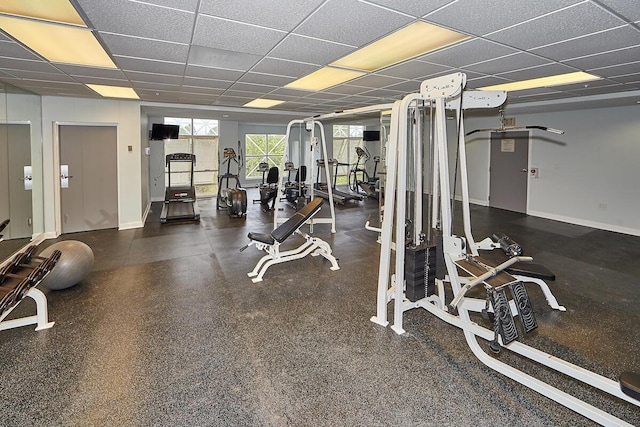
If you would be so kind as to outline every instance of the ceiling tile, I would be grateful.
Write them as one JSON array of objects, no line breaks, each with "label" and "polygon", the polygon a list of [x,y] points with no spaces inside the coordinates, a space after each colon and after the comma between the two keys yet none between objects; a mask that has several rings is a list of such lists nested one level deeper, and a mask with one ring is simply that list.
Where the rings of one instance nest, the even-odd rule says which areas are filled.
[{"label": "ceiling tile", "polygon": [[550,63],[550,61],[540,57],[526,53],[519,53],[471,65],[464,67],[465,71],[468,70],[485,74],[494,74],[504,72],[514,71],[520,69],[546,65]]},{"label": "ceiling tile", "polygon": [[254,73],[250,72],[243,75],[239,80],[239,82],[244,82],[248,83],[261,84],[275,86],[283,86],[290,82],[294,80],[294,78],[268,74]]},{"label": "ceiling tile", "polygon": [[307,37],[291,34],[284,39],[278,46],[269,53],[269,57],[303,62],[311,64],[325,65],[353,51],[353,47]]},{"label": "ceiling tile", "polygon": [[301,21],[325,0],[251,0],[235,1],[201,0],[200,12],[205,14],[277,29],[288,31],[292,30]]},{"label": "ceiling tile", "polygon": [[166,92],[154,90],[148,90],[140,89],[135,91],[142,100],[152,102],[162,102],[175,103],[179,102],[179,92],[174,92],[166,91]]},{"label": "ceiling tile", "polygon": [[120,56],[114,56],[114,60],[117,66],[123,70],[145,72],[176,75],[184,73],[185,67],[184,63],[161,61]]},{"label": "ceiling tile", "polygon": [[611,80],[622,83],[627,84],[635,84],[640,83],[640,73],[636,74],[632,74],[623,76],[618,76],[614,78],[611,78]]},{"label": "ceiling tile", "polygon": [[136,72],[130,71],[125,71],[125,75],[132,81],[142,82],[159,83],[179,85],[182,83],[183,76],[147,73]]},{"label": "ceiling tile", "polygon": [[516,81],[519,80],[524,80],[545,77],[560,74],[575,72],[575,69],[561,64],[552,63],[552,64],[509,72],[496,74],[499,77]]},{"label": "ceiling tile", "polygon": [[385,89],[395,90],[406,93],[416,93],[420,91],[420,86],[422,82],[414,80],[410,80],[400,83],[399,83],[385,87]]},{"label": "ceiling tile", "polygon": [[76,83],[76,80],[69,76],[65,74],[61,73],[52,73],[32,71],[22,70],[19,73],[19,77],[26,80],[37,80],[47,82],[59,82]]},{"label": "ceiling tile", "polygon": [[123,86],[130,87],[131,83],[125,79],[114,79],[97,77],[85,76],[74,76],[74,79],[79,82],[85,84],[95,84],[113,86]]},{"label": "ceiling tile", "polygon": [[135,90],[151,90],[173,92],[179,92],[181,88],[181,84],[167,84],[156,82],[130,82]]},{"label": "ceiling tile", "polygon": [[186,76],[183,80],[183,85],[194,87],[210,88],[217,89],[226,89],[234,83],[231,81],[217,80],[211,79],[207,79],[191,77]]},{"label": "ceiling tile", "polygon": [[332,87],[325,90],[326,92],[344,95],[355,95],[370,92],[372,88],[360,86],[343,84],[336,86]]},{"label": "ceiling tile", "polygon": [[467,0],[454,2],[448,6],[429,15],[426,20],[453,29],[480,36],[508,27],[574,4],[579,3],[584,0],[547,0],[525,1],[501,0],[492,0],[489,8],[486,0]]},{"label": "ceiling tile", "polygon": [[[355,0],[329,0],[320,8],[296,29],[296,33],[325,40],[357,46],[367,44],[411,22],[411,17]],[[363,17],[358,20],[354,17]]]},{"label": "ceiling tile", "polygon": [[286,32],[241,23],[213,17],[205,15],[199,15],[197,21],[193,37],[193,44],[212,48],[258,55],[263,55],[267,53],[279,42],[286,36]]},{"label": "ceiling tile", "polygon": [[519,52],[515,49],[489,41],[480,39],[473,39],[420,57],[417,59],[432,63],[457,68],[463,67],[472,64],[489,60]]},{"label": "ceiling tile", "polygon": [[406,13],[415,17],[421,17],[431,12],[432,12],[446,4],[451,2],[453,0],[405,0],[401,1],[395,0],[370,0],[370,2],[404,13]]},{"label": "ceiling tile", "polygon": [[222,94],[226,88],[221,89],[215,88],[210,88],[198,87],[194,86],[182,85],[181,93],[191,95],[213,96],[214,95],[216,96]]},{"label": "ceiling tile", "polygon": [[112,54],[139,58],[143,58],[185,63],[186,62],[189,49],[188,45],[146,39],[120,35],[111,33],[100,32],[99,34]]},{"label": "ceiling tile", "polygon": [[409,61],[380,70],[376,74],[400,78],[413,79],[422,79],[427,76],[451,70],[451,68],[444,66],[417,60],[411,60]]},{"label": "ceiling tile", "polygon": [[248,97],[242,97],[226,96],[224,95],[219,97],[214,101],[213,105],[219,105],[238,106],[242,106],[255,98]]},{"label": "ceiling tile", "polygon": [[566,61],[564,63],[579,69],[586,70],[595,69],[613,65],[633,62],[640,58],[640,46],[636,46],[617,50]]},{"label": "ceiling tile", "polygon": [[271,86],[255,84],[248,83],[236,82],[228,89],[235,91],[243,91],[247,92],[263,94],[268,93],[277,88],[277,86]]},{"label": "ceiling tile", "polygon": [[531,52],[558,61],[564,61],[572,58],[576,58],[622,48],[627,46],[640,45],[640,31],[633,27],[627,25],[625,26],[575,39],[532,50]]},{"label": "ceiling tile", "polygon": [[190,43],[195,17],[194,13],[160,7],[144,3],[125,0],[77,0],[95,28],[99,27],[100,31],[181,43]]},{"label": "ceiling tile", "polygon": [[55,73],[59,71],[54,66],[46,62],[42,61],[37,61],[17,59],[8,58],[0,57],[0,68],[5,69],[32,71]]},{"label": "ceiling tile", "polygon": [[24,47],[20,44],[12,41],[6,40],[8,41],[0,41],[0,56],[5,57],[26,59],[35,60],[40,60],[40,58],[29,50]]},{"label": "ceiling tile", "polygon": [[592,87],[574,90],[573,92],[581,96],[593,95],[610,94],[619,92],[623,92],[633,90],[638,87],[629,86],[622,84],[613,84],[608,86],[598,87]]},{"label": "ceiling tile", "polygon": [[174,0],[144,0],[145,3],[149,3],[174,9],[184,10],[186,11],[195,12],[198,6],[198,0],[182,0],[178,1]]},{"label": "ceiling tile", "polygon": [[475,78],[469,80],[468,78],[466,88],[469,89],[476,89],[482,87],[495,85],[499,84],[508,83],[512,81],[507,79],[493,76],[487,76],[483,77]]},{"label": "ceiling tile", "polygon": [[223,69],[212,67],[205,67],[192,65],[188,65],[185,72],[186,76],[199,78],[204,79],[224,80],[232,82],[236,80],[242,76],[243,72],[239,71]]},{"label": "ceiling tile", "polygon": [[625,18],[630,22],[636,21],[640,20],[640,8],[637,1],[631,0],[597,0],[597,3],[600,3],[614,12],[617,13]]},{"label": "ceiling tile", "polygon": [[373,74],[369,74],[350,81],[350,85],[357,86],[362,86],[368,88],[381,88],[387,86],[404,82],[407,80],[381,75]]},{"label": "ceiling tile", "polygon": [[604,77],[609,77],[614,78],[618,76],[624,76],[624,75],[640,73],[640,62],[634,62],[632,63],[624,64],[592,70],[594,74]]},{"label": "ceiling tile", "polygon": [[320,68],[318,65],[314,65],[281,59],[271,58],[265,57],[250,70],[259,73],[263,73],[296,78],[306,75]]},{"label": "ceiling tile", "polygon": [[82,76],[109,79],[113,79],[126,80],[126,77],[122,71],[118,69],[114,69],[93,67],[86,67],[77,65],[61,64],[56,64],[56,68],[65,73],[74,76]]},{"label": "ceiling tile", "polygon": [[[517,48],[526,50],[564,41],[568,39],[578,37],[623,25],[625,23],[592,3],[582,3],[560,11],[486,36],[486,38]],[[530,4],[537,6],[537,1]]]},{"label": "ceiling tile", "polygon": [[188,59],[188,64],[206,67],[213,67],[239,71],[247,71],[260,60],[261,56],[239,52],[225,50],[193,45],[190,49]]}]

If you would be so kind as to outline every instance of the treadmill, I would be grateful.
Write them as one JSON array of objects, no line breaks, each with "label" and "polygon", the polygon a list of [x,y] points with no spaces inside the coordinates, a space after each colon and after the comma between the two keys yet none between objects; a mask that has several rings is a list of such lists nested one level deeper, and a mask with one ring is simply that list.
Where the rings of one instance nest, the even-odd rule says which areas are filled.
[{"label": "treadmill", "polygon": [[[332,190],[332,194],[334,202],[340,204],[344,204],[348,201],[361,201],[365,198],[361,195],[342,191],[336,189],[337,175],[339,166],[348,164],[339,163],[337,159],[329,159],[327,163],[330,165],[335,165],[335,172],[333,176]],[[323,158],[316,160],[317,168],[316,182],[314,186],[314,193],[323,198],[329,200],[329,195],[327,188],[328,184],[320,182],[320,172],[321,168],[327,167]]]},{"label": "treadmill", "polygon": [[[196,205],[196,194],[194,184],[194,165],[196,161],[196,155],[188,153],[175,153],[166,155],[166,164],[168,176],[168,186],[165,192],[165,199],[160,218],[161,223],[180,221],[199,221],[200,214]],[[172,163],[190,163],[190,186],[171,186],[171,176],[172,172],[171,167]],[[173,173],[177,173],[174,169]]]}]

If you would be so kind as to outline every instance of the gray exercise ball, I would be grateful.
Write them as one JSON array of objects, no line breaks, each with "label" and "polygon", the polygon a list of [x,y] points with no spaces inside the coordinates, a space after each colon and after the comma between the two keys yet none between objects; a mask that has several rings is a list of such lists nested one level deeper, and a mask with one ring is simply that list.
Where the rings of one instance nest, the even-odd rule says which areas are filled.
[{"label": "gray exercise ball", "polygon": [[68,240],[55,243],[49,246],[42,251],[39,256],[44,257],[48,257],[56,250],[61,251],[61,256],[54,268],[41,282],[40,286],[53,290],[62,290],[74,286],[86,277],[92,268],[94,260],[94,255],[92,250],[89,246],[82,242],[73,240]]}]

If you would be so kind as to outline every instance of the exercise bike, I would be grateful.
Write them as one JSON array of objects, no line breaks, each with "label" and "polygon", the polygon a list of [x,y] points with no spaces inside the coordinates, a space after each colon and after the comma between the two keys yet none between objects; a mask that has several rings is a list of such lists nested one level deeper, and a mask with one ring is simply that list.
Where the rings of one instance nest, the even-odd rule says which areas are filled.
[{"label": "exercise bike", "polygon": [[[266,212],[274,208],[278,191],[279,171],[278,167],[274,166],[270,168],[267,162],[261,162],[258,166],[258,171],[262,172],[262,183],[258,186],[260,195],[260,199],[254,199],[253,203],[261,202],[262,210]],[[272,202],[271,207],[269,207],[269,202]]]},{"label": "exercise bike", "polygon": [[[284,192],[284,198],[290,206],[297,210],[301,209],[306,203],[306,192],[307,188],[305,183],[306,179],[307,170],[305,165],[301,165],[299,169],[295,167],[293,162],[285,162],[285,169],[288,173],[287,177],[287,181],[284,185],[283,194]],[[291,175],[294,170],[295,172],[295,177],[292,182]]]},{"label": "exercise bike", "polygon": [[[238,174],[233,174],[230,172],[231,162],[233,161],[238,165],[238,173],[242,166],[240,161],[238,161],[236,152],[232,147],[224,148],[223,155],[224,159],[221,165],[227,164],[227,170],[225,174],[219,175],[218,180],[217,205],[217,209],[228,209],[229,216],[234,217],[242,217],[246,216],[247,206],[247,197],[246,190],[241,186]],[[229,187],[229,180],[235,180],[235,188]],[[225,184],[223,187],[223,180]]]},{"label": "exercise bike", "polygon": [[371,158],[370,154],[366,148],[356,147],[357,160],[349,173],[348,182],[349,188],[351,191],[359,193],[358,188],[359,186],[366,196],[377,199],[379,191],[378,186],[379,179],[376,175],[377,171],[377,167],[380,160],[380,156],[373,156],[374,164],[373,176],[371,178],[368,174],[365,167],[367,161]]}]

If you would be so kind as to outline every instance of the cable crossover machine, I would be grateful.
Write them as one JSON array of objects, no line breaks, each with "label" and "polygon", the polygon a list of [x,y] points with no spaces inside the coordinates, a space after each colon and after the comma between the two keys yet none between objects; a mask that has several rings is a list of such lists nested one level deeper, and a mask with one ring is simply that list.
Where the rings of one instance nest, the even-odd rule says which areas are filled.
[{"label": "cable crossover machine", "polygon": [[[387,307],[392,304],[393,319],[392,330],[399,334],[404,333],[403,316],[406,311],[421,308],[463,331],[465,339],[472,352],[481,362],[498,372],[602,425],[631,426],[627,422],[509,364],[491,355],[505,349],[640,408],[640,374],[626,371],[615,381],[525,344],[523,340],[526,334],[538,328],[535,313],[524,283],[539,286],[552,310],[565,311],[535,269],[527,270],[526,266],[533,258],[519,255],[522,251],[505,236],[475,241],[471,231],[463,113],[467,109],[496,108],[506,102],[506,91],[465,91],[466,75],[460,72],[423,81],[419,93],[409,94],[392,105],[389,137],[386,146],[387,170],[382,228],[367,227],[380,233],[381,246],[377,298],[377,314],[370,319],[376,324],[388,326]],[[455,235],[452,229],[452,208],[447,137],[447,110],[453,112],[457,121],[457,150],[461,182],[464,237]],[[502,246],[513,257],[496,266],[480,256],[479,250],[490,250]],[[471,317],[481,314],[493,324],[492,328],[483,327]],[[423,204],[423,172],[429,179],[429,192]],[[558,130],[536,126],[529,129],[562,133]],[[489,343],[489,352],[485,351],[478,338]],[[515,262],[521,266],[513,270]]]}]

